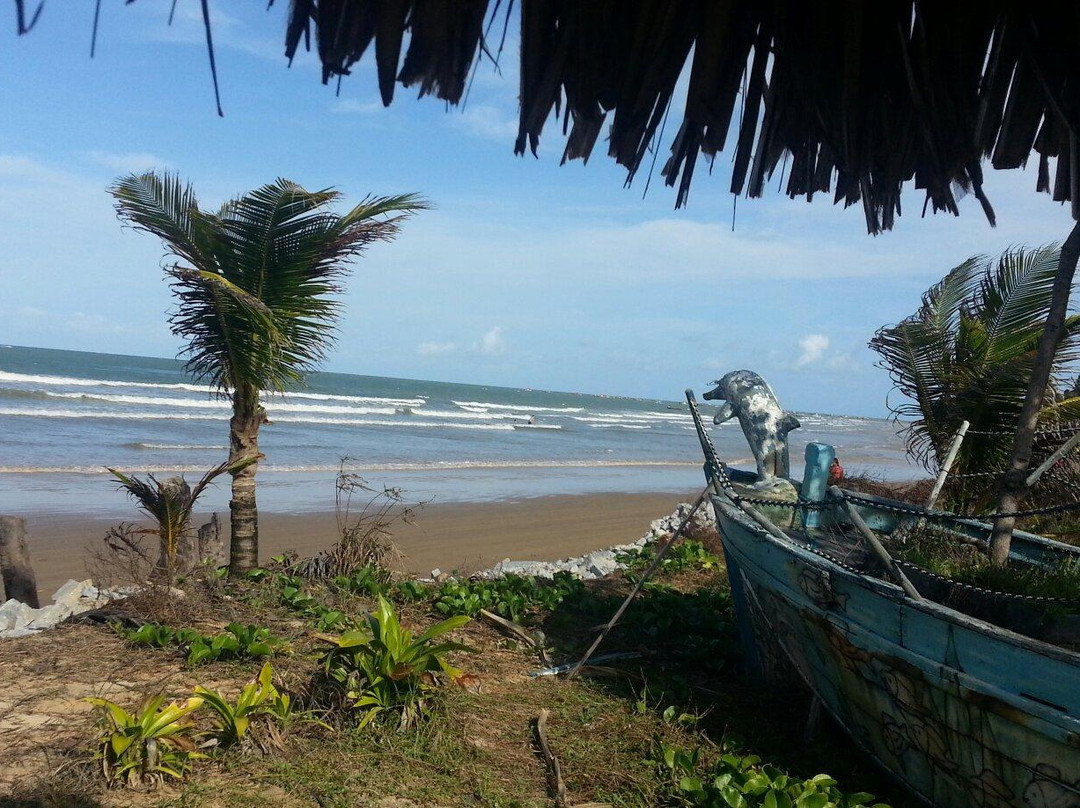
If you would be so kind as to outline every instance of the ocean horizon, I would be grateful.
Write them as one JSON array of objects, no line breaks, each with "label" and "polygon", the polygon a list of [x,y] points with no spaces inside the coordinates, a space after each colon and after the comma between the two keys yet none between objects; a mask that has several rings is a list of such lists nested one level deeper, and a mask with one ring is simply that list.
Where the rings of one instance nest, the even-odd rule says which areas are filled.
[{"label": "ocean horizon", "polygon": [[[260,510],[285,513],[327,509],[333,506],[334,476],[343,463],[375,486],[401,487],[412,499],[450,502],[483,501],[575,493],[690,491],[702,485],[701,454],[685,402],[321,372],[316,372],[302,389],[265,397],[270,422],[260,432]],[[197,476],[226,458],[230,403],[185,373],[179,360],[3,345],[0,354],[0,512],[124,513],[132,508],[108,476],[106,465],[128,472]],[[792,472],[801,475],[803,446],[809,440],[833,443],[848,469],[891,479],[911,478],[919,472],[907,462],[895,423],[880,418],[797,412],[803,427],[792,434]],[[754,464],[736,421],[711,430],[721,458],[738,467]],[[228,481],[208,490],[202,509],[228,507]],[[716,408],[705,405],[702,414],[709,418]]]}]

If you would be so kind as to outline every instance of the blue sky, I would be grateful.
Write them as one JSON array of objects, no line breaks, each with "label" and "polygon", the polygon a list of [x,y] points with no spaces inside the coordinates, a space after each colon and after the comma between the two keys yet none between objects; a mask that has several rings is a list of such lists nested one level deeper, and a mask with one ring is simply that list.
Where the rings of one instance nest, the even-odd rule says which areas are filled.
[{"label": "blue sky", "polygon": [[1062,239],[1072,224],[1066,209],[1033,192],[1035,171],[991,173],[986,186],[1000,224],[990,229],[973,197],[962,201],[962,216],[920,216],[922,196],[911,191],[895,231],[868,237],[861,208],[836,208],[826,196],[809,205],[774,192],[762,200],[739,200],[734,233],[727,172],[730,154],[720,155],[711,176],[699,166],[688,208],[673,210],[674,193],[656,178],[643,200],[643,175],[630,190],[601,143],[588,164],[558,165],[563,139],[550,122],[537,159],[512,155],[517,109],[516,43],[512,31],[500,76],[483,66],[463,112],[399,86],[393,107],[381,108],[371,63],[363,62],[343,84],[340,97],[319,83],[318,66],[308,55],[286,70],[282,47],[286,6],[221,0],[212,4],[225,119],[215,114],[197,1],[181,0],[174,27],[165,27],[169,2],[104,3],[96,59],[88,59],[93,2],[49,2],[33,34],[16,39],[10,19],[0,52],[5,114],[0,120],[0,343],[172,357],[180,347],[164,321],[170,303],[156,240],[120,227],[105,188],[118,174],[152,167],[177,171],[193,183],[206,207],[282,175],[310,188],[336,186],[353,202],[367,193],[421,192],[437,206],[408,223],[397,243],[373,247],[357,265],[349,287],[340,341],[326,368],[345,372],[676,399],[687,385],[699,389],[727,370],[748,367],[765,375],[788,408],[882,416],[890,384],[864,345],[877,328],[914,312],[923,291],[967,256]]}]

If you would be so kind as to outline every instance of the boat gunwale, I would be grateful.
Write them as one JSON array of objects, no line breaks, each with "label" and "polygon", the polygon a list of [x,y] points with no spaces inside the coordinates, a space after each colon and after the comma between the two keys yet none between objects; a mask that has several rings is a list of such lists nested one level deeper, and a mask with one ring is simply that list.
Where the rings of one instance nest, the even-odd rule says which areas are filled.
[{"label": "boat gunwale", "polygon": [[1005,641],[1024,649],[1080,668],[1080,653],[1036,639],[976,618],[931,600],[916,600],[908,597],[898,585],[859,572],[827,554],[800,544],[789,538],[784,542],[750,519],[725,496],[713,494],[711,498],[714,507],[719,503],[726,515],[759,537],[785,550],[792,551],[806,563],[830,567],[830,575],[835,571],[837,575],[855,585],[869,590],[932,616],[955,624],[983,635]]},{"label": "boat gunwale", "polygon": [[[1013,530],[1013,540],[1033,545],[1065,555],[1072,556],[1080,560],[1080,547],[1023,530]],[[864,503],[868,501],[883,506],[883,509],[892,512],[895,507],[906,511],[916,511],[929,515],[933,513],[922,506],[902,502],[873,494],[843,490],[845,494],[852,494],[856,499],[852,504],[858,507],[874,507]],[[958,524],[990,534],[994,528],[990,523],[969,517],[956,516],[948,520]]]}]

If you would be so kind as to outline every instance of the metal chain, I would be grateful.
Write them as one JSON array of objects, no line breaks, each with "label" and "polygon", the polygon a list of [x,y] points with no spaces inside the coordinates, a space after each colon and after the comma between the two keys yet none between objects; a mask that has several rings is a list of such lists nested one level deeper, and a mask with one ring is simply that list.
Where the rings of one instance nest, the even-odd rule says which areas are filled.
[{"label": "metal chain", "polygon": [[694,397],[691,391],[687,390],[686,395],[688,404],[705,457],[707,466],[714,477],[725,490],[734,492],[734,488],[728,475],[724,464],[720,462],[714,446],[704,425]]},{"label": "metal chain", "polygon": [[993,512],[978,514],[958,514],[946,511],[939,511],[927,510],[914,506],[908,506],[883,502],[866,498],[853,493],[848,493],[849,500],[866,506],[915,516],[927,519],[949,521],[969,520],[982,521],[991,521],[999,518],[1010,517],[1021,517],[1050,514],[1075,510],[1080,510],[1080,502],[1062,504],[1012,512]]},{"label": "metal chain", "polygon": [[[1067,425],[1039,430],[1035,431],[1035,435],[1051,435],[1074,434],[1080,431],[1080,425],[1076,422],[1069,422]],[[975,435],[995,437],[1011,438],[1015,438],[1015,432],[1007,432],[988,430],[980,430],[968,429],[965,435]]]},{"label": "metal chain", "polygon": [[985,477],[998,477],[1006,473],[1002,471],[986,472],[974,472],[958,473],[949,471],[949,478],[954,479],[974,478]]}]

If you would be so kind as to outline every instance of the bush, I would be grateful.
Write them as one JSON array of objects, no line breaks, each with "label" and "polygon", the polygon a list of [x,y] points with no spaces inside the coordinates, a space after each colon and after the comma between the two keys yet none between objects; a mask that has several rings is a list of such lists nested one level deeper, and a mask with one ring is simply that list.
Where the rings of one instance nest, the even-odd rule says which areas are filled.
[{"label": "bush", "polygon": [[391,588],[389,571],[369,564],[354,569],[350,574],[336,576],[332,582],[335,587],[345,592],[373,597],[384,596],[390,593]]},{"label": "bush", "polygon": [[[687,539],[670,547],[659,566],[660,572],[677,572],[688,568],[708,571],[718,568],[720,561],[719,557],[712,553],[700,540]],[[658,542],[654,540],[639,548],[634,548],[616,553],[615,560],[632,572],[639,572],[644,570],[655,560]]]},{"label": "bush", "polygon": [[[823,773],[806,780],[791,777],[775,767],[765,764],[756,756],[739,756],[728,750],[712,767],[702,765],[699,748],[689,751],[661,743],[662,764],[672,778],[672,797],[677,804],[697,806],[703,808],[845,808],[870,805],[875,798],[869,793],[842,794],[836,787],[836,781]],[[881,803],[876,803],[872,808],[889,808]]]},{"label": "bush", "polygon": [[230,659],[261,658],[275,654],[283,644],[283,639],[271,636],[268,629],[252,625],[247,626],[234,622],[227,625],[225,633],[210,637],[202,635],[191,643],[185,664],[192,666],[205,662]]},{"label": "bush", "polygon": [[444,582],[435,593],[435,608],[444,614],[474,616],[484,609],[518,622],[530,611],[538,608],[548,610],[553,609],[569,597],[580,596],[585,590],[584,583],[567,572],[557,572],[551,582],[540,582],[535,578],[509,574],[499,579],[490,580],[460,581],[455,580]]},{"label": "bush", "polygon": [[189,645],[201,636],[195,629],[175,629],[165,625],[153,623],[147,623],[134,630],[129,630],[118,627],[118,629],[126,641],[134,645],[156,648],[163,648],[175,645],[180,646]]},{"label": "bush", "polygon": [[412,632],[402,627],[390,603],[380,595],[377,610],[368,616],[368,629],[352,631],[330,640],[334,646],[324,655],[322,662],[327,677],[344,692],[354,708],[361,711],[360,727],[365,726],[384,711],[400,711],[400,726],[407,726],[427,712],[431,694],[438,684],[435,674],[442,673],[455,680],[462,672],[446,662],[445,655],[452,650],[474,651],[467,646],[452,641],[435,643],[435,639],[470,622],[468,617],[456,616],[435,625],[414,638]]},{"label": "bush", "polygon": [[186,653],[186,664],[192,666],[209,661],[265,657],[277,653],[283,645],[283,640],[271,635],[269,629],[252,625],[247,626],[234,622],[228,625],[225,632],[217,635],[205,635],[193,629],[182,628],[178,629],[159,624],[146,624],[135,630],[124,629],[118,625],[113,627],[131,644],[160,648],[174,646],[181,648]]}]

